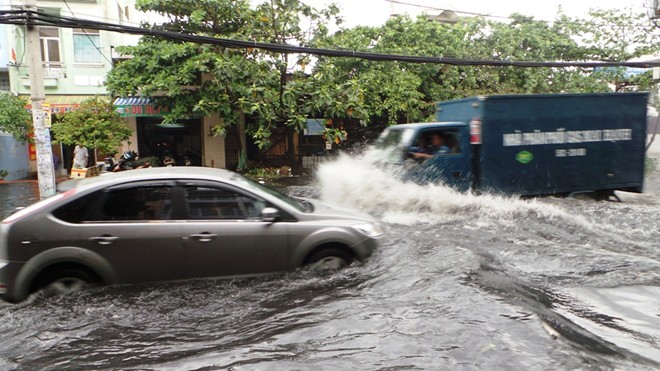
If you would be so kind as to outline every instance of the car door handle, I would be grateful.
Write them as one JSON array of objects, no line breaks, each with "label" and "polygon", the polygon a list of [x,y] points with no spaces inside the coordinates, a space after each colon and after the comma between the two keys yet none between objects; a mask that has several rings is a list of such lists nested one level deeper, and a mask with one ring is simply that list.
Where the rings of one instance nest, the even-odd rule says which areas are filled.
[{"label": "car door handle", "polygon": [[33,236],[30,236],[24,240],[21,241],[21,244],[25,245],[29,245],[35,243],[39,241],[39,237],[35,235],[31,235]]},{"label": "car door handle", "polygon": [[208,242],[212,240],[216,237],[217,237],[217,234],[206,233],[203,233],[199,234],[193,234],[189,236],[191,238],[196,240],[200,242]]},{"label": "car door handle", "polygon": [[107,245],[111,244],[120,237],[108,236],[99,236],[97,237],[90,237],[89,239],[90,241],[94,241],[101,245]]}]

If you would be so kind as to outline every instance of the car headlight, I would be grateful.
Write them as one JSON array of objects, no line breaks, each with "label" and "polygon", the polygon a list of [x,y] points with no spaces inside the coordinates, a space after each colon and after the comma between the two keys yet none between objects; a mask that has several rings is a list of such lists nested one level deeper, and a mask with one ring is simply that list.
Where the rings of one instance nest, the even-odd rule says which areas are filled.
[{"label": "car headlight", "polygon": [[378,237],[382,235],[382,231],[379,225],[371,223],[365,223],[361,224],[353,225],[352,227],[363,234],[369,237],[374,238]]}]

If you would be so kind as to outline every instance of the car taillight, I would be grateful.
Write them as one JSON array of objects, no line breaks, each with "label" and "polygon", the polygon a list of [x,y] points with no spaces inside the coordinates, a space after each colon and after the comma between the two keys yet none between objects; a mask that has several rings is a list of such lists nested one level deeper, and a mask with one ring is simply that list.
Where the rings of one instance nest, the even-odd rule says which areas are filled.
[{"label": "car taillight", "polygon": [[473,144],[482,144],[482,125],[481,121],[477,119],[473,119],[469,124],[470,130],[470,143]]},{"label": "car taillight", "polygon": [[35,211],[52,204],[62,199],[69,197],[75,193],[75,187],[63,193],[59,193],[29,206],[18,211],[6,218],[7,219],[2,220],[2,224],[10,224],[29,215]]}]

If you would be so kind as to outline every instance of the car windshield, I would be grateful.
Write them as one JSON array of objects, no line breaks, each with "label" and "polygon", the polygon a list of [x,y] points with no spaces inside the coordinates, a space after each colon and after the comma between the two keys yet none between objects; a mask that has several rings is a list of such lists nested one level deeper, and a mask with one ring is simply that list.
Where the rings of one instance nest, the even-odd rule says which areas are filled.
[{"label": "car windshield", "polygon": [[248,189],[260,191],[267,193],[290,205],[300,211],[305,212],[309,212],[314,211],[310,203],[303,200],[298,199],[287,196],[275,190],[253,181],[239,175],[235,175],[232,180],[242,185]]}]

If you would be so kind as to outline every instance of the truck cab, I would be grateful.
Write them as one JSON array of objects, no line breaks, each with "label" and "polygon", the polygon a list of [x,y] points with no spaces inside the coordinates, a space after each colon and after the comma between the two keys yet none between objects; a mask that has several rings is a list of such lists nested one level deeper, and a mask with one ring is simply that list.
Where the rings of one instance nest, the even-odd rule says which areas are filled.
[{"label": "truck cab", "polygon": [[[390,164],[403,166],[403,179],[421,183],[441,183],[449,185],[460,191],[467,191],[471,186],[472,181],[471,170],[471,146],[468,125],[460,122],[432,122],[398,125],[387,128],[380,136],[375,145],[381,161]],[[440,148],[434,148],[433,144],[434,138],[441,138],[442,144]],[[424,154],[428,156],[421,156],[417,154]]]}]

